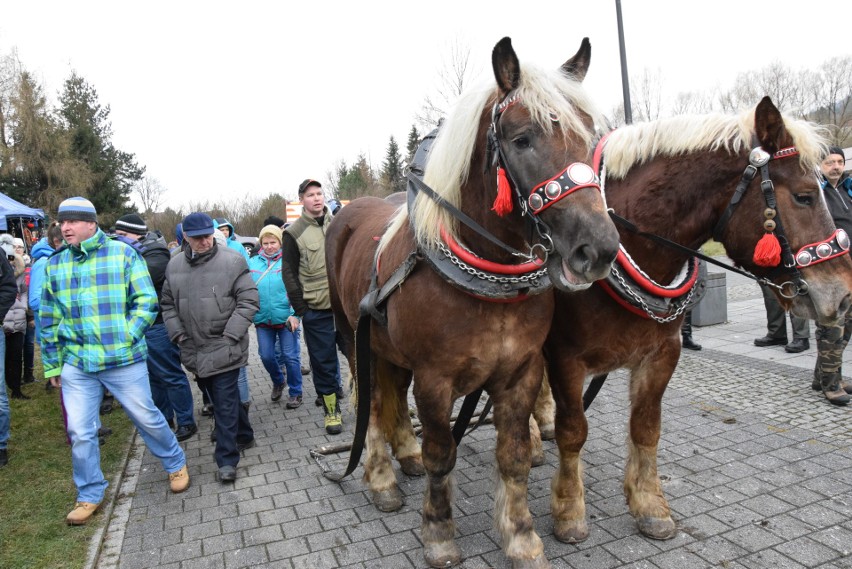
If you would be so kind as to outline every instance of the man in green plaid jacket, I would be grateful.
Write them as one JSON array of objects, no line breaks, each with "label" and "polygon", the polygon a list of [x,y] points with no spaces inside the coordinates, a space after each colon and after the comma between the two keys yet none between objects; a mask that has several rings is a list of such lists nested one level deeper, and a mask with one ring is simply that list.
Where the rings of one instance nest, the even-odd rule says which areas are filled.
[{"label": "man in green plaid jacket", "polygon": [[58,215],[65,244],[47,260],[40,311],[42,356],[45,374],[57,388],[61,386],[67,417],[68,434],[71,440],[73,477],[78,493],[76,506],[65,519],[70,525],[84,525],[100,506],[108,484],[100,468],[100,453],[97,432],[99,425],[98,412],[104,389],[109,390],[122,405],[153,455],[158,457],[169,475],[171,491],[180,492],[190,486],[185,455],[163,416],[153,403],[146,365],[147,350],[144,334],[156,317],[157,297],[144,260],[132,247],[110,238],[98,228],[96,209],[89,200],[76,196],[60,203]]}]

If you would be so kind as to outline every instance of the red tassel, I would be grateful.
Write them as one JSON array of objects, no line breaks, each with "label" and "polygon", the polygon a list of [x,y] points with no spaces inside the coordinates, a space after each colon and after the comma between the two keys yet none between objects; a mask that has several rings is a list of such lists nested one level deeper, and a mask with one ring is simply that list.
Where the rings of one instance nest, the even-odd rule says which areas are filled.
[{"label": "red tassel", "polygon": [[498,167],[497,174],[498,184],[498,193],[493,205],[492,209],[497,215],[501,217],[513,211],[513,204],[511,187],[503,168]]},{"label": "red tassel", "polygon": [[773,267],[779,265],[781,261],[781,246],[775,234],[770,232],[765,234],[756,245],[753,257],[753,260],[756,265],[766,267]]}]

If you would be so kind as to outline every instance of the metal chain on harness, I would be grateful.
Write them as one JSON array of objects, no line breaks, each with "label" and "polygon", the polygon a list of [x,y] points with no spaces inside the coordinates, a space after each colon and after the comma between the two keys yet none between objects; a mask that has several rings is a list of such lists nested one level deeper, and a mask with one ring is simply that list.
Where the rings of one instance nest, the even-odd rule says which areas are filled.
[{"label": "metal chain on harness", "polygon": [[474,277],[494,283],[503,284],[512,283],[510,284],[525,283],[537,284],[539,279],[547,275],[547,269],[543,268],[533,272],[510,277],[503,276],[499,276],[481,271],[467,264],[456,256],[443,242],[438,242],[439,250],[455,265],[462,270]]},{"label": "metal chain on harness", "polygon": [[684,313],[694,293],[697,284],[692,286],[686,296],[680,304],[678,304],[675,312],[666,317],[660,317],[650,309],[644,299],[628,284],[614,264],[611,268],[612,273],[622,286],[625,291],[639,304],[644,312],[652,319],[661,324],[672,322]]}]

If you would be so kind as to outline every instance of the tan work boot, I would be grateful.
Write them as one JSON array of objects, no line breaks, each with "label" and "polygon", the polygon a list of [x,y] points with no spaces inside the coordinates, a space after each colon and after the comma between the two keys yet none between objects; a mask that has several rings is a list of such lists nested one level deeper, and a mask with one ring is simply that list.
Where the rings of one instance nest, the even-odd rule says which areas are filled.
[{"label": "tan work boot", "polygon": [[66,516],[66,522],[70,525],[85,525],[91,516],[96,512],[100,505],[99,503],[77,502],[74,509]]},{"label": "tan work boot", "polygon": [[180,470],[169,474],[170,488],[173,493],[180,493],[186,490],[190,484],[190,479],[186,464]]}]

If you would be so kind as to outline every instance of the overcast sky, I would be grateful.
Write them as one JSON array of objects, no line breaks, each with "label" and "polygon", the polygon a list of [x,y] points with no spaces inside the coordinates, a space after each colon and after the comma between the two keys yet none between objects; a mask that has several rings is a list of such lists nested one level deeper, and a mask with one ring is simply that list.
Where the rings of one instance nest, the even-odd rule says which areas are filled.
[{"label": "overcast sky", "polygon": [[[261,197],[275,191],[294,198],[299,181],[307,177],[323,180],[342,158],[351,164],[363,152],[377,170],[383,161],[389,138],[393,134],[402,148],[425,96],[431,93],[455,43],[470,48],[472,65],[483,74],[490,73],[490,50],[501,37],[510,36],[520,60],[557,67],[575,53],[584,35],[591,39],[593,56],[585,86],[606,114],[622,99],[615,0],[499,1],[432,0],[425,2],[209,2],[179,1],[115,2],[31,0],[5,3],[0,22],[0,51],[16,48],[22,64],[39,78],[53,100],[73,69],[95,87],[102,103],[110,105],[115,146],[129,153],[169,190],[168,204],[181,207],[191,200],[231,200],[245,195]],[[818,66],[830,57],[852,53],[852,45],[840,21],[846,12],[838,1],[783,2],[654,0],[622,0],[627,56],[631,76],[648,69],[662,74],[664,93],[729,87],[738,72],[759,69],[778,59],[796,69]]]}]

